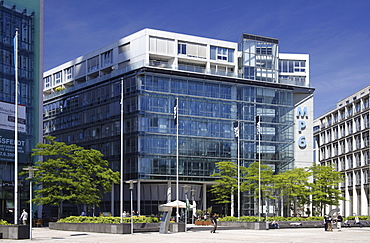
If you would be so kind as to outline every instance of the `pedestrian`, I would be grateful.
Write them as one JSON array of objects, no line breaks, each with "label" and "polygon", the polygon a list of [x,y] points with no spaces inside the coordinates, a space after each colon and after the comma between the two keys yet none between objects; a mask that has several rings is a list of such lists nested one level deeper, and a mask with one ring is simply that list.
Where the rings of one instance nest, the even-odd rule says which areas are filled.
[{"label": "pedestrian", "polygon": [[274,222],[273,220],[271,224],[275,229],[279,229],[279,225],[278,221],[274,220]]},{"label": "pedestrian", "polygon": [[339,212],[338,215],[336,219],[337,225],[338,232],[339,231],[341,231],[341,225],[343,221],[343,218]]},{"label": "pedestrian", "polygon": [[22,213],[19,219],[22,220],[23,225],[26,225],[27,223],[28,218],[28,214],[26,210],[27,209],[23,209]]},{"label": "pedestrian", "polygon": [[214,233],[215,233],[215,232],[217,228],[217,214],[215,213],[214,212],[211,218],[211,221],[213,225],[213,227],[211,231],[209,232]]},{"label": "pedestrian", "polygon": [[355,224],[361,225],[360,226],[361,229],[363,227],[363,225],[360,221],[358,216],[356,214],[355,219]]},{"label": "pedestrian", "polygon": [[326,219],[327,229],[327,231],[333,231],[332,225],[333,221],[331,216],[329,214]]},{"label": "pedestrian", "polygon": [[323,221],[325,231],[329,230],[328,229],[328,225],[327,220],[328,220],[328,216],[326,213],[324,216],[324,223]]}]

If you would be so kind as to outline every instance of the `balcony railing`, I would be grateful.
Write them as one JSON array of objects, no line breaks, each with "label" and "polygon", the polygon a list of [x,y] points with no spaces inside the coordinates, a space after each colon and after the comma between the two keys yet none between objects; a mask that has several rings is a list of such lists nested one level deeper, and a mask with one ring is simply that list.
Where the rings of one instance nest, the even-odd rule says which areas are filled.
[{"label": "balcony railing", "polygon": [[[198,66],[182,64],[175,66],[171,65],[167,62],[163,61],[151,60],[148,63],[143,60],[132,64],[125,67],[121,69],[115,70],[110,73],[101,75],[98,78],[90,79],[82,83],[77,84],[73,86],[57,92],[49,94],[44,96],[44,100],[46,100],[86,87],[105,80],[105,79],[121,75],[125,73],[145,66],[152,67],[177,70],[197,73],[208,74],[216,75],[221,76],[238,78],[242,78],[242,74],[236,74],[233,72],[221,71],[217,71],[213,69],[208,69]],[[304,82],[295,82],[287,80],[279,80],[279,83],[291,85],[294,85],[308,87]]]}]

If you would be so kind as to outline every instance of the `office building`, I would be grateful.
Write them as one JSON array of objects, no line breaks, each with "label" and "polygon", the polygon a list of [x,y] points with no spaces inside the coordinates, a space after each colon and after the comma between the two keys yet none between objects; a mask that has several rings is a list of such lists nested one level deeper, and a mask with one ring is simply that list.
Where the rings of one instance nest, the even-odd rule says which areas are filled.
[{"label": "office building", "polygon": [[[43,86],[39,83],[42,78],[43,14],[43,0],[7,0],[0,2],[0,124],[0,218],[13,222],[15,191],[15,143],[16,136],[15,135],[15,110],[16,93],[15,56],[18,56],[17,74],[18,86],[18,171],[21,171],[23,167],[33,164],[31,156],[32,150],[42,137],[42,98]],[[21,207],[28,208],[27,203],[29,196],[28,183],[23,177],[19,177],[18,184],[18,190],[19,212]],[[16,53],[14,38],[18,29],[18,48]]]},{"label": "office building", "polygon": [[369,210],[369,171],[370,165],[369,148],[369,133],[370,129],[369,116],[370,112],[369,107],[369,102],[370,86],[368,86],[338,102],[335,108],[315,119],[314,124],[315,158],[316,162],[325,165],[333,165],[337,171],[342,172],[345,179],[339,186],[345,200],[341,202],[338,208],[342,215],[349,216],[354,214],[359,215],[370,215]]},{"label": "office building", "polygon": [[[100,150],[114,170],[120,171],[121,152],[124,160],[124,180],[137,180],[134,192],[135,209],[144,214],[157,214],[159,205],[166,202],[168,198],[176,200],[177,172],[179,176],[179,200],[194,199],[197,203],[197,207],[204,210],[210,206],[218,207],[207,192],[215,178],[210,176],[215,170],[215,163],[222,161],[237,161],[238,147],[234,139],[233,122],[239,121],[240,165],[247,166],[257,160],[259,149],[255,118],[260,115],[261,134],[261,161],[269,165],[277,172],[299,166],[310,166],[313,160],[312,148],[313,92],[309,80],[309,54],[279,54],[279,39],[243,34],[238,42],[233,42],[150,29],[143,29],[96,51],[77,58],[45,72],[44,77],[44,135],[51,135],[62,141]],[[106,195],[99,210],[119,215],[119,188],[117,184],[111,195]],[[254,215],[257,211],[254,200],[244,194],[242,202],[241,214]],[[178,140],[173,112],[176,98],[178,101]],[[123,96],[123,151],[121,151],[121,92]],[[124,193],[124,209],[129,210],[129,189],[125,184]]]}]

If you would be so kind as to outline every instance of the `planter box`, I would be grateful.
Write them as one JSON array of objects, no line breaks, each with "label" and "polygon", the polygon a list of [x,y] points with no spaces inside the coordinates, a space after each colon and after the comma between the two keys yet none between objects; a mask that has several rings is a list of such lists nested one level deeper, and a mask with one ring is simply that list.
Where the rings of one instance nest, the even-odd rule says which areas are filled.
[{"label": "planter box", "polygon": [[227,227],[240,228],[256,230],[266,230],[266,224],[264,221],[258,222],[253,222],[235,221],[218,221],[218,226],[223,226]]},{"label": "planter box", "polygon": [[29,239],[30,235],[30,226],[28,225],[0,225],[0,238],[3,239]]},{"label": "planter box", "polygon": [[185,223],[171,223],[169,224],[170,226],[170,232],[173,233],[181,232],[185,232]]},{"label": "planter box", "polygon": [[195,225],[211,225],[211,221],[197,221],[199,220],[195,221]]},{"label": "planter box", "polygon": [[[122,234],[131,234],[131,223],[115,224],[93,223],[61,223],[49,222],[49,229],[62,230],[71,231],[92,232],[101,233]],[[160,223],[134,223],[134,232],[159,232]]]},{"label": "planter box", "polygon": [[[240,228],[258,230],[274,229],[274,227],[269,224],[267,229],[265,221],[258,222],[228,221],[218,221],[218,226],[232,227],[236,228]],[[322,228],[324,227],[322,223],[322,221],[279,221],[279,224],[280,228]]]}]

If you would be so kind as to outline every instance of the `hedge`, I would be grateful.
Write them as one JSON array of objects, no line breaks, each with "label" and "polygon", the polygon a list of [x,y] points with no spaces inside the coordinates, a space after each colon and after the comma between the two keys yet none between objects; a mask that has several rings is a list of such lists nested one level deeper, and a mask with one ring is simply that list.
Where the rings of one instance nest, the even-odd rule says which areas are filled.
[{"label": "hedge", "polygon": [[[57,221],[57,222],[64,223],[99,223],[116,224],[120,224],[120,217],[98,217],[78,216],[69,216],[71,217],[64,218]],[[136,223],[155,223],[159,222],[159,219],[155,217],[137,216],[133,216],[133,222]],[[123,219],[123,223],[129,223],[131,222],[131,218],[129,217],[124,217]]]},{"label": "hedge", "polygon": [[[273,220],[280,221],[323,221],[324,217],[315,216],[302,218],[303,217],[286,217],[278,216],[276,217],[269,217],[268,216],[267,221],[275,221]],[[218,219],[220,221],[235,221],[254,222],[258,222],[258,217],[256,216],[241,216],[239,221],[237,217],[226,216]],[[358,216],[360,221],[361,220],[370,220],[370,216]],[[349,216],[344,219],[352,220],[356,219],[355,218],[355,216]],[[267,219],[264,217],[260,217],[261,221],[265,221]]]}]

